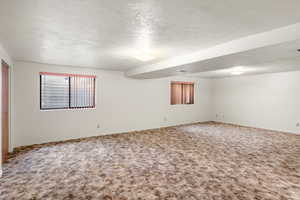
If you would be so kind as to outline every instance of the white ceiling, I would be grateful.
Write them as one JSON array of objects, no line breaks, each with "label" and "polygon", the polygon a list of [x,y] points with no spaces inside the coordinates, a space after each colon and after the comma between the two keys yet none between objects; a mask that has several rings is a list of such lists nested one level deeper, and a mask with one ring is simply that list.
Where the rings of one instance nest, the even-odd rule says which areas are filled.
[{"label": "white ceiling", "polygon": [[[200,77],[215,77],[228,76],[232,69],[238,66],[247,69],[251,68],[251,70],[243,70],[244,74],[251,74],[272,72],[300,70],[300,52],[297,51],[300,45],[300,23],[295,26],[284,28],[285,32],[281,29],[261,34],[259,34],[259,37],[253,36],[233,41],[198,52],[186,56],[170,59],[150,65],[132,69],[126,72],[128,76],[138,78],[158,78],[167,76],[180,75],[193,76],[197,75]],[[181,70],[187,71],[184,73],[180,73]],[[277,34],[278,32],[282,33],[281,35]]]},{"label": "white ceiling", "polygon": [[[300,22],[300,0],[279,1],[269,0],[253,0],[249,1],[233,0],[220,1],[216,0],[164,0],[160,1],[150,0],[141,1],[135,0],[30,0],[23,1],[16,0],[0,0],[0,40],[11,54],[14,60],[28,61],[52,64],[86,67],[94,67],[104,69],[125,71],[156,64],[169,59],[186,55],[236,39],[282,27]],[[150,49],[154,52],[156,59],[149,62],[141,62],[131,56],[145,48]],[[156,71],[161,76],[171,75],[178,69],[173,67],[170,71]],[[197,64],[186,66],[186,69],[197,73]],[[215,68],[208,69],[204,71],[215,71]],[[274,58],[274,63],[278,62],[278,58]],[[235,55],[234,59],[241,58]],[[273,57],[279,55],[274,53]]]},{"label": "white ceiling", "polygon": [[[267,73],[283,72],[290,71],[299,71],[300,69],[300,58],[297,58],[293,59],[285,59],[269,62],[259,64],[251,65],[238,66],[238,68],[241,68],[243,72],[240,76],[249,75],[253,75]],[[235,67],[231,68],[227,68],[216,70],[208,71],[197,73],[187,73],[184,75],[193,77],[210,78],[222,78],[227,77],[238,76],[231,73],[233,72]]]}]

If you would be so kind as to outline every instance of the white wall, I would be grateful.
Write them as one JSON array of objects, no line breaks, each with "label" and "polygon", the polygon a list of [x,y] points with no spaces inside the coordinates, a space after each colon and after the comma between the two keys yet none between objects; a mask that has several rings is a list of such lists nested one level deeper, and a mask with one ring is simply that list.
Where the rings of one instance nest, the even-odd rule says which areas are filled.
[{"label": "white wall", "polygon": [[[40,64],[34,63],[14,62],[14,98],[13,103],[14,107],[13,144],[14,147],[25,145],[55,141],[106,134],[154,128],[179,124],[203,121],[207,121],[211,119],[210,112],[211,109],[210,102],[211,81],[207,79],[196,79],[175,77],[162,79],[140,80],[127,78],[120,72],[106,71],[93,69],[77,68]],[[62,110],[40,111],[39,106],[39,71],[52,72],[75,73],[93,74],[97,75],[96,102],[96,109],[80,110]],[[195,82],[195,105],[170,105],[170,80],[187,80]],[[100,128],[96,129],[99,122]]]},{"label": "white wall", "polygon": [[300,127],[296,127],[296,123],[300,121],[300,71],[296,72],[289,72],[237,77],[218,79],[212,80],[212,114],[215,121],[231,123],[248,126],[296,133],[300,134]]},{"label": "white wall", "polygon": [[[4,48],[0,42],[0,45],[0,76],[0,92],[2,95],[2,71],[1,66],[2,68],[1,61],[2,60],[3,60],[8,64],[11,66],[12,66],[12,61],[10,57]],[[2,120],[2,98],[0,98],[0,150],[1,160],[2,158],[2,122],[1,124]],[[0,161],[0,178],[2,174],[2,166]]]}]

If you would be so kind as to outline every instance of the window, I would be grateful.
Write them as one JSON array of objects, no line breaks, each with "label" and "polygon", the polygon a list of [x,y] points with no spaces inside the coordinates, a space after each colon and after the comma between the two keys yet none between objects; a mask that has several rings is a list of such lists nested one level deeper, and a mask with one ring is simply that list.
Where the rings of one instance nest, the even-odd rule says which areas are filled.
[{"label": "window", "polygon": [[194,104],[194,83],[186,82],[171,82],[171,105],[180,104]]},{"label": "window", "polygon": [[61,109],[65,109],[88,108],[95,108],[95,82],[96,76],[83,75],[65,74],[42,72],[40,74],[40,110]]}]

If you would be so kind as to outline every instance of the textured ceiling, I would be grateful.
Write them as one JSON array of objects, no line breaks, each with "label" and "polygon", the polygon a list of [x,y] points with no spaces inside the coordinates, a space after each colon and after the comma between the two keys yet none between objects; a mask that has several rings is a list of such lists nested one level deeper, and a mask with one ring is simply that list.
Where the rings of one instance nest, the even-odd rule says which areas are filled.
[{"label": "textured ceiling", "polygon": [[[253,0],[249,1],[233,0],[220,1],[216,0],[165,0],[161,1],[147,0],[143,1],[133,0],[30,0],[23,1],[14,0],[0,0],[0,40],[12,55],[13,59],[53,64],[100,68],[105,69],[125,71],[129,69],[155,63],[170,58],[187,54],[235,39],[296,23],[300,21],[300,0],[277,1],[271,0]],[[141,62],[131,56],[144,48],[151,49],[157,58],[150,62]]]}]

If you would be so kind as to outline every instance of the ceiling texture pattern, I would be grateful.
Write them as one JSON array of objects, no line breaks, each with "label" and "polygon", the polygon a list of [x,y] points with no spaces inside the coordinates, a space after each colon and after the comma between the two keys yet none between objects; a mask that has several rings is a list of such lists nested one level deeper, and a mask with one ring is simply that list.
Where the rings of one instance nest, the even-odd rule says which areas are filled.
[{"label": "ceiling texture pattern", "polygon": [[[300,11],[300,0],[275,1],[271,0],[254,0],[250,1],[230,0],[221,1],[215,0],[191,0],[187,1],[177,0],[147,0],[143,1],[133,0],[30,0],[23,1],[15,0],[0,0],[0,40],[15,60],[80,67],[90,67],[102,69],[124,71],[127,76],[137,78],[153,78],[176,75],[178,70],[183,69],[198,76],[209,77],[216,77],[229,75],[216,72],[231,67],[243,65],[254,68],[268,66],[267,70],[262,70],[258,73],[293,70],[298,70],[300,52],[295,51],[300,48],[300,35],[292,31],[300,31]],[[224,44],[238,40],[244,40],[262,33],[266,33],[265,37],[272,35],[274,39],[278,36],[280,42],[273,41],[264,46],[260,45],[249,48],[242,46],[233,46],[237,50],[230,53],[225,53],[228,47]],[[150,53],[155,59],[146,62],[136,59],[137,55]],[[278,33],[285,28],[294,33],[283,36]],[[202,54],[206,54],[208,50],[217,55],[206,58]],[[258,39],[254,43],[264,43]],[[274,68],[270,67],[274,61]]]}]

